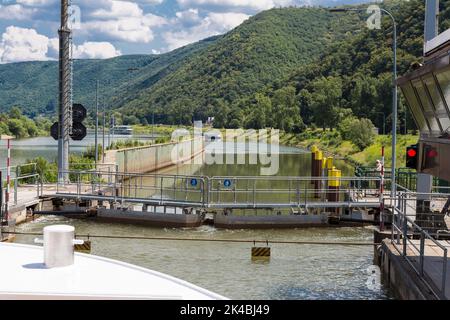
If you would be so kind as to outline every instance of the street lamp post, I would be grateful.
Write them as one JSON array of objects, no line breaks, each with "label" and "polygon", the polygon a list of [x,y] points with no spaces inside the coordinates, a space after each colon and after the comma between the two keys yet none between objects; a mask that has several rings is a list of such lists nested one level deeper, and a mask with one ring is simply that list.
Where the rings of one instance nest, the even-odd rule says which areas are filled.
[{"label": "street lamp post", "polygon": [[152,140],[154,144],[156,140],[154,136],[154,132],[155,120],[155,113],[153,109],[152,118]]},{"label": "street lamp post", "polygon": [[[396,154],[397,132],[398,95],[396,82],[397,76],[397,24],[395,19],[393,15],[386,9],[380,8],[380,10],[388,15],[391,19],[393,23],[393,88],[392,115],[392,155],[391,184],[392,182],[391,191],[391,197],[393,198],[396,192]],[[331,12],[364,11],[365,13],[366,9],[352,8],[334,8],[328,10]]]},{"label": "street lamp post", "polygon": [[98,127],[99,123],[98,118],[98,92],[99,82],[97,79],[96,84],[96,102],[95,121],[95,165],[97,171],[98,157]]},{"label": "street lamp post", "polygon": [[105,104],[103,100],[102,111],[103,117],[102,140],[102,163],[106,162],[105,161],[106,148],[105,143],[105,131],[106,119]]}]

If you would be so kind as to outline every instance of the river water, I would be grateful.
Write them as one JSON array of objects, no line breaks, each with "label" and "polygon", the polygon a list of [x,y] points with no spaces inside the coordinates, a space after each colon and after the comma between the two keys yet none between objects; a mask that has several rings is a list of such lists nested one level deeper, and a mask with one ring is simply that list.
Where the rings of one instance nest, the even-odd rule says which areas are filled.
[{"label": "river water", "polygon": [[[12,165],[22,164],[28,160],[38,157],[42,157],[50,161],[56,161],[57,157],[57,150],[58,142],[51,137],[35,137],[33,138],[29,138],[11,141],[11,155]],[[80,141],[70,141],[70,153],[80,154],[89,146],[95,146],[95,136],[92,132],[88,132],[88,134],[84,140]],[[152,137],[148,135],[135,135],[131,136],[127,135],[116,135],[109,137],[109,141],[122,141],[130,139],[144,141],[152,140]],[[0,141],[0,167],[6,167],[6,141]],[[100,131],[98,138],[98,143],[102,145],[102,135]],[[106,132],[105,140],[105,144],[108,145],[108,135]]]},{"label": "river water", "polygon": [[[390,299],[392,295],[382,286],[368,286],[367,282],[374,279],[370,269],[373,265],[373,246],[368,246],[271,244],[272,254],[270,261],[251,261],[251,244],[207,242],[104,239],[92,238],[92,254],[121,260],[175,276],[233,299]],[[88,220],[74,220],[66,218],[49,216],[37,219],[33,222],[18,226],[18,231],[27,232],[40,232],[45,225],[62,223],[74,225],[78,234],[129,236],[248,240],[322,241],[335,242],[373,242],[373,231],[370,227],[320,228],[281,230],[222,230],[208,226],[192,229],[159,229],[128,224],[95,223]],[[197,165],[191,164],[164,169],[164,173],[195,174],[214,176],[258,175],[262,165],[213,164],[209,165]],[[280,152],[278,176],[302,176],[309,175],[310,154],[295,148],[281,147]],[[352,174],[352,168],[339,161],[335,164],[347,174]],[[34,237],[28,236],[19,236],[16,242],[32,244]],[[53,157],[50,152],[38,148],[44,157]]]}]

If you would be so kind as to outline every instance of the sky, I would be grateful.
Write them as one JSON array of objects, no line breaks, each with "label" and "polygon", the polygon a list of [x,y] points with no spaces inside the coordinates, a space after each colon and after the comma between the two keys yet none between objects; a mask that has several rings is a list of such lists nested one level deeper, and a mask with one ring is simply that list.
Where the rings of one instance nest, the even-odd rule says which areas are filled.
[{"label": "sky", "polygon": [[[330,6],[365,2],[365,0],[134,0],[72,0],[71,19],[74,43],[73,54],[76,59],[105,59],[127,54],[157,54],[164,53],[214,35],[224,34],[259,12],[275,7],[298,6]],[[0,0],[0,63],[8,63],[24,61],[43,61],[56,59],[58,54],[58,30],[60,23],[60,0]]]}]

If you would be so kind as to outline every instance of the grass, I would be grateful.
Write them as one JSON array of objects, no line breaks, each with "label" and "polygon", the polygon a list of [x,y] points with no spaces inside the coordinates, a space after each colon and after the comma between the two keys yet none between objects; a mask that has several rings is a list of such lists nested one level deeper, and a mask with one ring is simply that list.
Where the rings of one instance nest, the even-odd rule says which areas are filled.
[{"label": "grass", "polygon": [[[308,149],[315,145],[327,154],[339,159],[344,159],[357,166],[374,166],[377,159],[381,159],[382,147],[385,146],[385,163],[390,165],[392,157],[392,140],[391,136],[378,135],[372,144],[363,150],[359,150],[351,141],[343,140],[337,131],[336,132],[308,129],[304,133],[298,134],[280,133],[280,143],[285,145],[298,147]],[[419,137],[416,135],[399,135],[397,138],[397,160],[396,167],[405,167],[406,151],[407,146],[417,143]]]}]

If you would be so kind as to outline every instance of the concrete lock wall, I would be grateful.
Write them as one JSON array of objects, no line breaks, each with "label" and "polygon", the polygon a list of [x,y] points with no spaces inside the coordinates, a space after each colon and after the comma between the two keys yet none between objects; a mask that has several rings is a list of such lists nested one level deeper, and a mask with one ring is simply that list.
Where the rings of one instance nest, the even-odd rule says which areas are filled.
[{"label": "concrete lock wall", "polygon": [[143,147],[125,149],[117,150],[115,159],[119,172],[142,173],[150,172],[176,164],[188,161],[203,151],[204,148],[203,137],[198,137],[193,139],[177,142],[147,146]]}]

